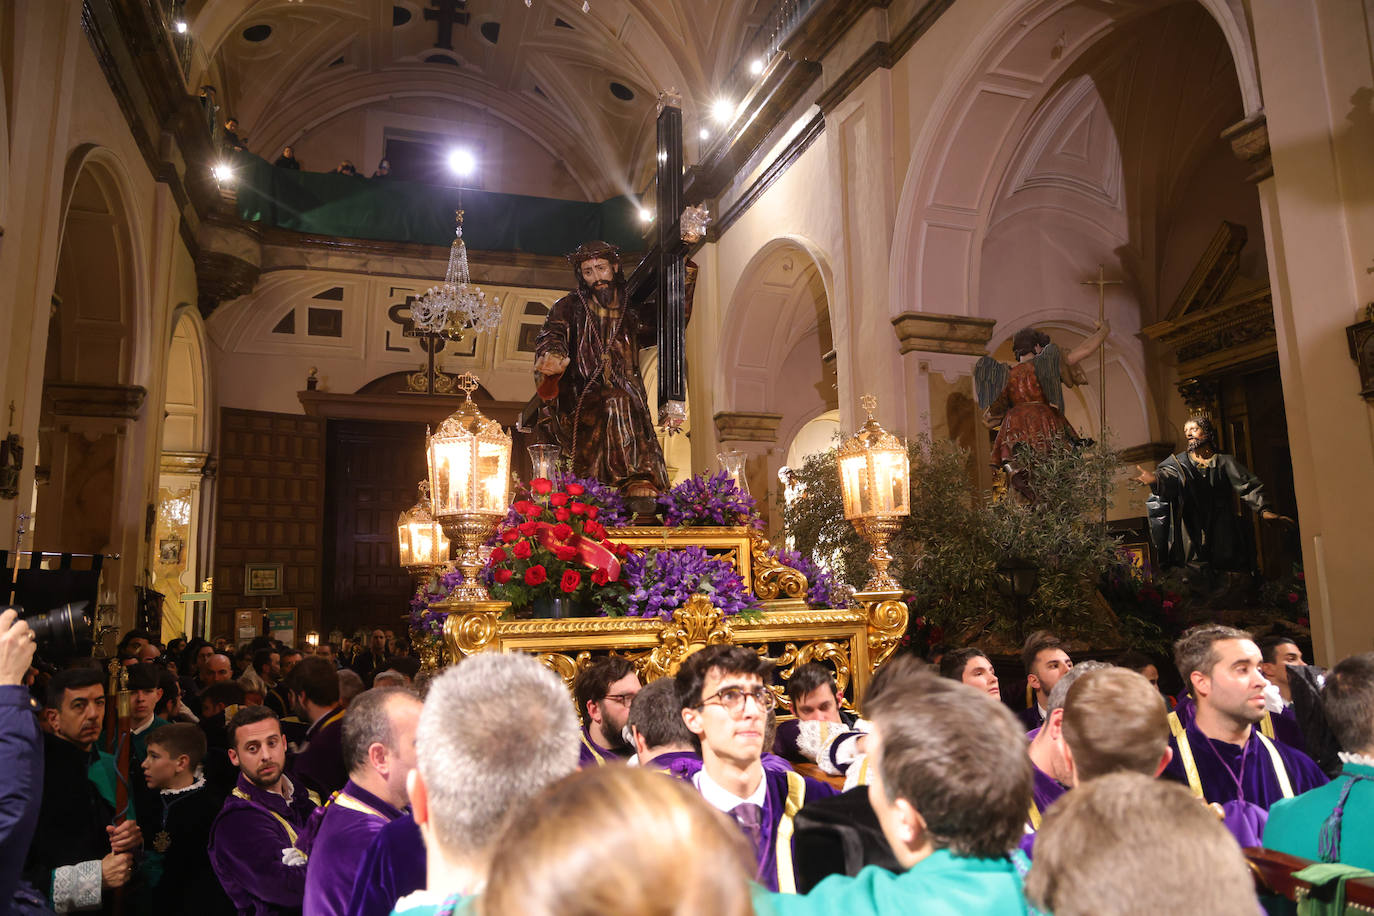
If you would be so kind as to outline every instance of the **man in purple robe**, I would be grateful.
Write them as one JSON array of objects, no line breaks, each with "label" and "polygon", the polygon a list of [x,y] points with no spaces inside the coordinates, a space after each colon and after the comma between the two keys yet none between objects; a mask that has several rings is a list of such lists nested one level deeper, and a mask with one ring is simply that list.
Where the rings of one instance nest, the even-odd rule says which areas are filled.
[{"label": "man in purple robe", "polygon": [[303,659],[293,668],[287,684],[290,700],[305,721],[310,723],[302,744],[293,758],[291,772],[297,779],[322,797],[326,797],[341,789],[348,779],[341,746],[343,709],[341,704],[338,672],[331,661],[318,655]]},{"label": "man in purple robe", "polygon": [[540,792],[577,769],[579,740],[577,723],[563,681],[531,655],[516,653],[481,653],[446,671],[431,683],[417,726],[417,765],[408,787],[413,816],[423,835],[427,854],[425,888],[397,902],[396,910],[410,908],[415,914],[444,912],[478,891],[485,883],[498,836],[511,812],[521,817],[537,816],[528,806]]},{"label": "man in purple robe", "polygon": [[676,677],[677,692],[682,701],[682,720],[701,745],[702,768],[691,779],[707,803],[733,817],[756,849],[758,881],[772,891],[794,892],[796,885],[792,844],[794,816],[807,801],[837,795],[832,787],[792,772],[765,768],[762,757],[768,714],[774,703],[774,695],[762,679],[770,664],[743,646],[708,646],[685,659]]},{"label": "man in purple robe", "polygon": [[1249,633],[1212,623],[1190,629],[1174,645],[1176,664],[1197,705],[1194,719],[1185,725],[1176,713],[1169,714],[1173,757],[1163,774],[1189,787],[1195,796],[1222,807],[1228,827],[1243,846],[1258,846],[1270,804],[1327,783],[1328,779],[1309,757],[1284,743],[1267,738],[1256,726],[1265,713],[1264,687],[1268,684],[1259,667],[1263,657]]},{"label": "man in purple robe", "polygon": [[426,887],[426,852],[422,834],[412,815],[407,813],[384,825],[375,835],[358,868],[347,910],[348,916],[388,916],[399,899]]},{"label": "man in purple robe", "polygon": [[677,695],[675,680],[665,677],[645,685],[636,697],[629,713],[628,723],[636,749],[636,761],[640,767],[660,770],[680,779],[689,779],[701,766],[701,759],[695,748],[695,738],[682,721],[682,705]]},{"label": "man in purple robe", "polygon": [[420,699],[406,689],[374,688],[359,695],[349,707],[342,722],[342,751],[349,768],[349,780],[317,816],[319,824],[309,851],[304,902],[304,916],[341,916],[346,912],[360,862],[381,827],[398,817],[407,803],[406,780],[415,763],[415,731],[421,707]]},{"label": "man in purple robe", "polygon": [[286,744],[277,717],[265,705],[240,708],[228,724],[230,762],[239,768],[238,782],[210,829],[209,858],[221,884],[240,914],[260,915],[301,913],[306,877],[306,855],[297,845],[319,798],[304,787],[295,785],[285,773]]},{"label": "man in purple robe", "polygon": [[574,683],[573,690],[578,713],[584,720],[579,766],[591,766],[626,759],[635,753],[624,734],[631,706],[642,686],[631,662],[621,656],[605,656],[579,673]]}]

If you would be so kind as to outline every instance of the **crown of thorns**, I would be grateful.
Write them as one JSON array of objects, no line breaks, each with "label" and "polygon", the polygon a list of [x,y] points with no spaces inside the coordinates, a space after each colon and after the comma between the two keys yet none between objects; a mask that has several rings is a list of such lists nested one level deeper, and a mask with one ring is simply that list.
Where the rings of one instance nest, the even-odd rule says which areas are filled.
[{"label": "crown of thorns", "polygon": [[585,261],[600,258],[619,263],[620,257],[620,250],[618,246],[602,241],[593,241],[582,244],[574,251],[566,256],[570,264],[576,269]]}]

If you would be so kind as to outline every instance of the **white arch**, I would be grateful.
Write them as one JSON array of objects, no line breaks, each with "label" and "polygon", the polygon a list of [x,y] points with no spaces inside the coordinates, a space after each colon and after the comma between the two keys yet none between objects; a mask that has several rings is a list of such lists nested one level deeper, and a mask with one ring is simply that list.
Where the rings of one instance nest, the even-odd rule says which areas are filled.
[{"label": "white arch", "polygon": [[[764,403],[743,404],[738,387],[742,357],[746,350],[763,354],[763,366],[777,368],[793,345],[814,326],[810,316],[805,320],[788,320],[793,316],[798,316],[803,297],[798,293],[791,295],[786,305],[788,313],[783,315],[761,316],[756,314],[755,299],[764,278],[776,268],[775,258],[789,251],[802,255],[806,260],[793,289],[801,288],[809,271],[814,271],[821,283],[830,325],[833,346],[840,358],[844,358],[848,327],[841,310],[835,308],[834,281],[828,258],[814,241],[799,235],[784,235],[770,240],[757,250],[742,270],[722,319],[720,337],[722,343],[714,371],[713,388],[719,394],[714,409],[718,411],[763,410]],[[764,319],[772,328],[771,336],[764,341],[745,330],[756,319]],[[768,372],[764,369],[763,377],[765,392]]]},{"label": "white arch", "polygon": [[[1105,35],[1129,21],[1159,10],[1167,3],[1144,3],[1114,16],[1101,6],[1074,0],[1021,0],[1008,4],[977,36],[937,98],[917,140],[904,178],[894,228],[889,277],[889,298],[892,308],[955,314],[977,299],[977,250],[986,227],[990,201],[1013,150],[1007,139],[1020,134],[1046,91]],[[1243,10],[1237,0],[1198,0],[1219,26],[1230,49],[1246,115],[1262,110],[1257,73]],[[1062,48],[1057,64],[1035,77],[999,72],[996,64],[1059,14],[1071,10],[1078,15],[1070,44]],[[984,158],[967,156],[970,147],[960,145],[962,129],[971,126],[979,116],[995,121],[1001,132],[976,144]],[[980,187],[976,197],[965,192],[940,200],[941,186],[958,178]],[[962,277],[948,268],[950,261],[964,266]],[[944,270],[926,271],[926,267],[944,263]],[[981,167],[981,178],[969,175]]]},{"label": "white arch", "polygon": [[127,289],[120,291],[123,298],[122,313],[129,335],[129,354],[127,364],[121,371],[121,383],[148,386],[153,364],[153,302],[149,291],[151,260],[143,249],[144,232],[138,210],[132,204],[136,200],[131,175],[121,158],[112,149],[94,144],[82,144],[73,148],[69,155],[65,172],[62,200],[62,225],[57,251],[61,251],[65,241],[70,205],[79,178],[88,172],[97,183],[113,212],[116,237],[127,249],[119,255]]}]

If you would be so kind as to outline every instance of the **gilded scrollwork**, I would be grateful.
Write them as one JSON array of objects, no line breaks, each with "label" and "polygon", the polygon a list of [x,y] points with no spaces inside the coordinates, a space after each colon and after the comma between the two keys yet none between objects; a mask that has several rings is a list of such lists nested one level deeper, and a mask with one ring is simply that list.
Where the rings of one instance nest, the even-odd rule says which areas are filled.
[{"label": "gilded scrollwork", "polygon": [[752,591],[759,600],[771,600],[781,598],[806,599],[808,584],[806,576],[798,570],[784,564],[770,554],[771,543],[755,531],[750,532],[750,546],[752,573]]},{"label": "gilded scrollwork", "polygon": [[873,671],[880,666],[892,655],[906,630],[909,616],[907,605],[896,597],[887,597],[876,600],[863,602],[868,618],[869,663]]},{"label": "gilded scrollwork", "polygon": [[566,653],[546,652],[538,654],[539,661],[560,676],[570,691],[577,675],[583,670],[590,666],[592,662],[592,654],[588,651],[581,651],[574,656]]},{"label": "gilded scrollwork", "polygon": [[444,637],[450,660],[455,662],[463,657],[493,648],[497,633],[499,617],[510,605],[505,602],[468,602],[450,601],[433,606],[445,610],[447,614],[444,624]]},{"label": "gilded scrollwork", "polygon": [[805,644],[799,650],[795,644],[790,642],[785,645],[783,654],[776,659],[780,677],[785,680],[790,678],[797,668],[813,661],[829,662],[835,671],[837,691],[844,692],[852,678],[851,645],[849,640],[818,640]]},{"label": "gilded scrollwork", "polygon": [[724,620],[723,612],[711,604],[709,598],[703,595],[693,595],[684,606],[675,611],[671,622],[664,625],[659,635],[660,644],[651,650],[643,665],[647,679],[675,675],[683,659],[694,652],[708,645],[727,644],[734,642],[730,623]]}]

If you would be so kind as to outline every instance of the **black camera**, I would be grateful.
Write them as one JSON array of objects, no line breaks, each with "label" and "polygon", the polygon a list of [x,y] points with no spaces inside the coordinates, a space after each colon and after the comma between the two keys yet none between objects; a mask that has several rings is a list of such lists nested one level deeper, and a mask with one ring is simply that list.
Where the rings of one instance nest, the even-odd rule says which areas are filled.
[{"label": "black camera", "polygon": [[56,648],[74,648],[80,640],[89,639],[91,631],[90,623],[85,614],[89,601],[68,602],[44,613],[26,616],[23,608],[17,605],[9,605],[5,609],[14,609],[31,629],[37,642],[41,646]]}]

